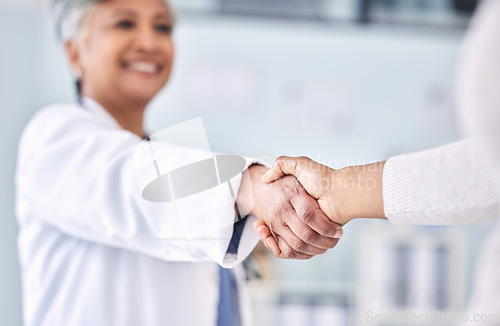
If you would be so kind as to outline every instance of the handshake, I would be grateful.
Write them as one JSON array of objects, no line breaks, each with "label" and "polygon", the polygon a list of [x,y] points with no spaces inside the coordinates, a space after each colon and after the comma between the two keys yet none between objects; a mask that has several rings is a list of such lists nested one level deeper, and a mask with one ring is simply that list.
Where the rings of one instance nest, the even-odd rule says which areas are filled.
[{"label": "handshake", "polygon": [[308,259],[336,246],[343,233],[342,226],[351,220],[357,218],[384,218],[382,186],[382,175],[385,162],[347,167],[337,170],[324,166],[305,157],[279,157],[270,171],[262,166],[250,166],[249,173],[253,195],[253,208],[250,213],[260,219],[253,225],[265,246],[272,251],[274,255],[281,258]]}]

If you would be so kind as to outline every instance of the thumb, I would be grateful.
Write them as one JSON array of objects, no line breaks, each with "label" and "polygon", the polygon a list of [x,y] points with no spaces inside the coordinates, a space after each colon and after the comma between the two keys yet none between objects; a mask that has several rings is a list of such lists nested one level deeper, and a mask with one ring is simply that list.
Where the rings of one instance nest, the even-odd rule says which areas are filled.
[{"label": "thumb", "polygon": [[296,175],[296,159],[291,157],[281,156],[276,161],[273,166],[264,176],[264,182],[270,183],[279,179],[285,175]]}]

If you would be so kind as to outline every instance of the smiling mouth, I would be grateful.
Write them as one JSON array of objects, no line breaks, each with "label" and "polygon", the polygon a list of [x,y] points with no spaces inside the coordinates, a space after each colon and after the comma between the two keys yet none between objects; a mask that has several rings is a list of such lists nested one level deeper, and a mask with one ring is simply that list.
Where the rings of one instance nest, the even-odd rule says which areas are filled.
[{"label": "smiling mouth", "polygon": [[152,73],[158,73],[161,69],[160,65],[154,63],[146,62],[126,62],[123,66],[128,70],[136,71],[138,72],[154,74]]}]

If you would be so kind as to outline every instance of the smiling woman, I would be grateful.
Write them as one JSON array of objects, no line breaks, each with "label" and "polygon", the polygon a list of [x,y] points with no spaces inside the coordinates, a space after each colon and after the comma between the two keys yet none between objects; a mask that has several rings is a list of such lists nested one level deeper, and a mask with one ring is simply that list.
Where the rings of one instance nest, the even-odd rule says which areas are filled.
[{"label": "smiling woman", "polygon": [[[123,0],[121,1],[95,1],[91,7],[83,1],[77,1],[76,17],[68,16],[66,26],[63,18],[61,25],[61,33],[74,72],[78,79],[79,95],[92,98],[105,107],[123,128],[142,136],[142,116],[148,102],[166,83],[170,74],[173,58],[173,47],[171,36],[174,22],[173,15],[167,3],[161,0],[149,0],[143,1]],[[68,28],[69,32],[64,32],[64,27]],[[122,114],[123,111],[135,114]]]}]

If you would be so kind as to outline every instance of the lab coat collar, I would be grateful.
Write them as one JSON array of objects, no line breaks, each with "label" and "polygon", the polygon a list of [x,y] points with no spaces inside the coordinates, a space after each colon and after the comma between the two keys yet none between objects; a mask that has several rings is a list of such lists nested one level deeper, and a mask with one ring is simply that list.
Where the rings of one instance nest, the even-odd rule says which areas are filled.
[{"label": "lab coat collar", "polygon": [[81,100],[81,105],[86,109],[94,114],[100,118],[111,127],[118,128],[122,129],[122,128],[119,124],[105,108],[96,101],[93,99],[89,97],[82,97]]}]

